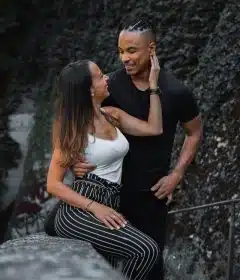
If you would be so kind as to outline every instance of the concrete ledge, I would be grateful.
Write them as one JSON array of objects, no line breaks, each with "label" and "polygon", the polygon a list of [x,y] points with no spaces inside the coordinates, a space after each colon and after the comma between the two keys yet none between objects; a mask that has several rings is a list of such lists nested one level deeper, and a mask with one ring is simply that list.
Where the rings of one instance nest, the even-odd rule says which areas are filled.
[{"label": "concrete ledge", "polygon": [[40,280],[56,280],[60,279],[79,280],[87,280],[91,279],[102,280],[123,280],[119,273],[113,270],[109,264],[97,253],[89,243],[78,240],[75,240],[48,236],[43,233],[39,233],[22,238],[10,240],[0,245],[0,279],[9,280],[29,279]]}]

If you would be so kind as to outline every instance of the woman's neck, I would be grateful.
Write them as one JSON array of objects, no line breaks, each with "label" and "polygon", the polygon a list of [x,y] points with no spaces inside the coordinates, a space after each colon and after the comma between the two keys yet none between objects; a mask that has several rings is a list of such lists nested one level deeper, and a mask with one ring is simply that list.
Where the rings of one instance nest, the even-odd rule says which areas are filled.
[{"label": "woman's neck", "polygon": [[94,108],[94,120],[95,122],[99,122],[103,119],[103,115],[101,111],[101,103],[95,103],[93,104]]}]

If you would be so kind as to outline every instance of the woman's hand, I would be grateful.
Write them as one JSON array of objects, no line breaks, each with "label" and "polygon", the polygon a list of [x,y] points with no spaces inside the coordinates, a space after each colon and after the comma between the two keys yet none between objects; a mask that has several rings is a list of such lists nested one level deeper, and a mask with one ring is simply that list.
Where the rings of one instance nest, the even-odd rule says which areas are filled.
[{"label": "woman's hand", "polygon": [[102,204],[95,202],[93,202],[88,208],[89,211],[91,212],[102,222],[109,228],[112,230],[115,228],[115,229],[119,229],[127,224],[127,222],[122,215],[117,212],[113,209]]},{"label": "woman's hand", "polygon": [[158,60],[158,59],[155,53],[150,57],[151,61],[151,68],[149,78],[149,88],[152,89],[157,89],[158,87],[158,81],[160,70],[160,66]]}]

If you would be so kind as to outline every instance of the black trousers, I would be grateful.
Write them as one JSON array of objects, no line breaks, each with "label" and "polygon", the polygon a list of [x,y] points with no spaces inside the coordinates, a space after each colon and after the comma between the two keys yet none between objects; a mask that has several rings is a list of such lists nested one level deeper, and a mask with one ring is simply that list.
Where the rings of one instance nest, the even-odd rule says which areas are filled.
[{"label": "black trousers", "polygon": [[[122,264],[122,273],[130,279],[135,280],[140,280],[145,279],[157,261],[160,255],[159,246],[153,239],[129,223],[125,227],[118,230],[110,230],[91,213],[69,205],[63,202],[57,210],[55,217],[51,216],[54,220],[49,223],[54,226],[55,231],[57,235],[63,237],[83,240],[91,243],[96,250],[100,253],[114,266],[120,260]],[[83,178],[79,178],[74,180],[73,188],[76,192],[88,197],[100,203],[119,211],[119,195],[120,187],[118,184],[112,183],[93,174],[89,174]]]},{"label": "black trousers", "polygon": [[160,257],[151,270],[147,278],[149,280],[164,280],[163,256],[163,252],[165,241],[166,232],[167,214],[168,211],[166,203],[167,199],[160,200],[155,197],[152,192],[147,190],[143,191],[127,191],[131,188],[128,188],[125,184],[121,191],[120,196],[120,212],[137,228],[151,237],[157,242],[160,252]]}]

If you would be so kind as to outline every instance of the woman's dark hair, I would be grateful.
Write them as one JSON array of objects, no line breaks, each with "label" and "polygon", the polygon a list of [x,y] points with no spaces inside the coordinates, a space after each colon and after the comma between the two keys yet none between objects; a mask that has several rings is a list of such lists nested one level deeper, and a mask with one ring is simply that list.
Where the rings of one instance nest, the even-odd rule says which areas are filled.
[{"label": "woman's dark hair", "polygon": [[56,118],[53,127],[53,145],[61,150],[62,156],[62,160],[61,165],[64,167],[69,167],[79,158],[84,149],[86,144],[89,125],[93,125],[94,110],[90,90],[92,83],[92,79],[89,66],[91,61],[85,60],[70,63],[62,69],[57,79],[55,91],[57,91],[57,103]]}]

